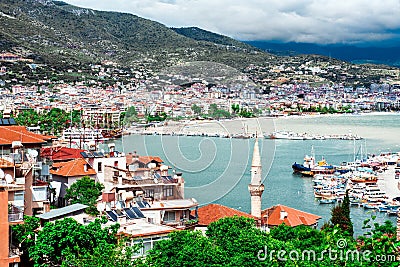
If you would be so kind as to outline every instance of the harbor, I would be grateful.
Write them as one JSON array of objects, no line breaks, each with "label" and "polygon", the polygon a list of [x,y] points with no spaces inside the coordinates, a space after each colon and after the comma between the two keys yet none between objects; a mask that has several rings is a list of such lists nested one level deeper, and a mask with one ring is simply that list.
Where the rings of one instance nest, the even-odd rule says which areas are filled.
[{"label": "harbor", "polygon": [[[133,134],[144,135],[186,136],[213,137],[230,138],[247,139],[257,137],[263,137],[267,139],[304,140],[324,140],[328,139],[343,140],[359,140],[364,139],[359,134],[354,133],[350,130],[339,133],[335,131],[321,134],[312,132],[298,132],[287,130],[276,130],[274,122],[278,121],[272,117],[260,117],[256,118],[250,118],[244,119],[242,118],[218,120],[195,120],[169,121],[154,123],[140,124],[136,124],[123,131],[125,135]],[[309,118],[316,118],[313,116],[305,116],[298,119]]]},{"label": "harbor", "polygon": [[[364,148],[364,154],[399,151],[398,135],[400,115],[385,115],[336,116],[266,119],[249,119],[245,120],[191,123],[188,128],[197,128],[199,132],[229,132],[235,134],[244,133],[243,128],[247,128],[249,133],[269,132],[284,130],[296,132],[307,132],[311,134],[338,134],[351,132],[365,138],[361,140],[338,140],[334,139],[293,141],[263,138],[259,140],[261,157],[263,161],[263,181],[265,188],[262,201],[265,207],[282,204],[321,216],[320,226],[330,219],[332,205],[321,205],[314,196],[312,178],[301,178],[293,173],[291,166],[296,161],[302,163],[305,154],[309,153],[312,146],[315,150],[315,155],[318,160],[324,156],[331,165],[340,165],[343,161],[350,162],[355,161],[354,156],[362,144]],[[153,135],[142,135],[132,134],[115,141],[117,148],[121,150],[130,151],[136,150],[140,153],[161,155],[170,166],[176,166],[176,171],[184,172],[187,192],[202,204],[213,202],[247,212],[251,211],[248,199],[248,195],[243,193],[247,188],[250,177],[250,163],[246,161],[246,156],[254,141],[250,139],[243,139],[179,135],[175,136]],[[395,221],[394,216],[375,210],[355,207],[350,211],[357,234],[362,234],[363,221],[375,214],[376,222],[382,223],[387,220]],[[176,124],[167,126],[178,132],[185,126]],[[394,186],[386,183],[385,193],[391,193],[389,188]],[[387,176],[392,171],[389,169],[379,177]],[[392,184],[396,180],[393,175]]]},{"label": "harbor", "polygon": [[366,159],[353,162],[345,162],[338,166],[328,165],[324,159],[315,163],[313,156],[306,156],[303,164],[292,164],[293,172],[303,177],[312,177],[314,196],[320,204],[333,204],[338,202],[342,202],[347,192],[352,205],[385,213],[389,215],[396,215],[400,208],[400,187],[399,178],[396,174],[396,170],[400,170],[400,153],[384,153],[377,156],[371,156]]}]

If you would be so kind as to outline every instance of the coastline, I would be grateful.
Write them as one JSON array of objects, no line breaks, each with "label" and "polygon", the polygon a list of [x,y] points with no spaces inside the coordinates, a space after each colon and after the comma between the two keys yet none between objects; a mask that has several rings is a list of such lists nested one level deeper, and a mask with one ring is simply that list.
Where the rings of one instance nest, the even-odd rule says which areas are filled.
[{"label": "coastline", "polygon": [[[277,130],[282,131],[286,130],[293,131],[300,133],[309,132],[312,134],[323,134],[327,135],[332,134],[347,134],[352,131],[357,135],[363,137],[360,131],[349,129],[338,131],[328,132],[328,128],[320,130],[323,132],[318,132],[318,127],[306,127],[309,125],[301,125],[305,127],[293,127],[292,123],[297,124],[311,119],[336,118],[355,118],[360,117],[364,118],[368,116],[386,116],[391,115],[396,116],[400,116],[400,112],[367,112],[369,113],[345,114],[311,114],[299,115],[281,116],[275,117],[271,116],[267,116],[251,118],[237,118],[217,120],[195,120],[167,121],[163,124],[157,125],[150,127],[130,127],[125,133],[132,134],[155,135],[177,135],[194,136],[217,137],[236,137],[251,138],[256,136],[261,137],[268,135]],[[301,128],[300,132],[295,128]]]}]

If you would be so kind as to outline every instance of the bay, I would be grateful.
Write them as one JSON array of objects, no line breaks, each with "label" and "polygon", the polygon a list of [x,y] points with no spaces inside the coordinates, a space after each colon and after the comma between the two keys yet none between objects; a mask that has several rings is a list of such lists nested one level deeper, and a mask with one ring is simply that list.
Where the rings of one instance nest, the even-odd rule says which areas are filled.
[{"label": "bay", "polygon": [[[262,209],[278,204],[284,205],[321,216],[319,226],[330,219],[333,204],[321,205],[314,199],[311,179],[292,174],[291,165],[295,162],[302,162],[305,154],[309,154],[313,145],[317,161],[323,157],[331,164],[339,164],[344,161],[352,161],[362,148],[364,152],[377,154],[386,151],[399,151],[400,114],[390,114],[380,115],[372,114],[368,115],[329,116],[286,118],[274,119],[273,130],[268,120],[268,127],[261,127],[264,132],[276,130],[289,130],[301,133],[305,132],[315,134],[345,134],[350,132],[366,139],[356,141],[350,140],[282,140],[260,139],[260,148],[263,165],[263,173],[265,189],[262,199]],[[210,137],[147,135],[128,135],[115,142],[118,150],[126,153],[136,151],[141,155],[156,155],[161,157],[167,165],[171,166],[175,172],[182,172],[185,179],[185,198],[193,197],[202,205],[209,203],[217,203],[250,213],[250,195],[247,187],[250,182],[250,168],[254,139],[241,139]],[[395,217],[390,217],[385,214],[356,207],[351,207],[351,215],[356,236],[362,234],[363,221],[373,215],[377,216],[376,221],[381,223],[388,219],[395,223]],[[261,119],[256,122],[262,126]]]}]

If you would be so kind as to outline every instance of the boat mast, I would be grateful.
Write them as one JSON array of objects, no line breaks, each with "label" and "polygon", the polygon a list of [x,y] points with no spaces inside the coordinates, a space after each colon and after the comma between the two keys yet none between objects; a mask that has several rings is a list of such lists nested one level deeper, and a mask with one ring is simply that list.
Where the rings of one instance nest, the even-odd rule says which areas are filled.
[{"label": "boat mast", "polygon": [[311,157],[310,168],[314,167],[315,165],[315,154],[314,147],[312,144],[311,151]]}]

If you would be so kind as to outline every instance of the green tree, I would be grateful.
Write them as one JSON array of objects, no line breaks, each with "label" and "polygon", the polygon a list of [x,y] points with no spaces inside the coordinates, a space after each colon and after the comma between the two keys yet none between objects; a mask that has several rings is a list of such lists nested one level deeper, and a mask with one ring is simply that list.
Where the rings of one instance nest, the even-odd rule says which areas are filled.
[{"label": "green tree", "polygon": [[97,198],[101,195],[101,191],[105,188],[101,183],[96,182],[88,176],[84,176],[71,185],[66,191],[66,195],[65,196],[66,200],[72,204],[79,203],[84,204],[90,206],[86,210],[87,214],[97,215],[98,212],[96,208],[96,202]]},{"label": "green tree", "polygon": [[147,122],[159,122],[163,121],[167,119],[167,114],[164,112],[163,112],[159,114],[158,113],[154,115],[149,114],[148,116],[147,114]]},{"label": "green tree", "polygon": [[202,112],[202,108],[199,106],[195,104],[194,103],[191,107],[191,109],[196,115],[200,115]]},{"label": "green tree", "polygon": [[135,107],[134,106],[130,106],[126,111],[124,116],[123,123],[126,125],[131,123],[135,121],[137,121],[137,112]]},{"label": "green tree", "polygon": [[209,108],[208,113],[210,116],[213,116],[214,114],[218,109],[218,108],[217,104],[213,103],[214,104],[210,104]]},{"label": "green tree", "polygon": [[[81,111],[79,110],[73,110],[72,112],[72,125],[76,127],[77,126],[81,123]],[[68,119],[67,123],[68,124],[68,122],[70,122],[71,117],[70,119],[69,117],[69,121]],[[69,125],[66,125],[68,126],[69,126]]]},{"label": "green tree", "polygon": [[350,235],[351,236],[353,236],[354,232],[350,214],[350,201],[348,193],[349,190],[346,190],[346,194],[344,198],[341,206],[342,206],[343,215],[344,215],[346,219],[344,223],[346,224],[346,226],[343,230],[347,231]]},{"label": "green tree", "polygon": [[259,266],[264,264],[257,257],[258,252],[264,250],[266,246],[270,249],[275,249],[283,244],[273,239],[266,233],[257,228],[254,220],[249,218],[235,216],[233,217],[226,217],[210,224],[207,229],[206,234],[210,240],[224,252],[223,258],[224,266]]},{"label": "green tree", "polygon": [[332,226],[338,225],[336,226],[338,226],[346,233],[350,236],[353,236],[353,225],[351,221],[350,212],[350,202],[348,194],[346,191],[346,195],[342,203],[332,208],[331,215],[332,216],[330,221]]},{"label": "green tree", "polygon": [[232,104],[231,107],[232,110],[234,114],[235,114],[239,113],[240,109],[240,108],[239,104]]},{"label": "green tree", "polygon": [[[103,218],[102,220],[98,219],[86,225],[81,224],[71,218],[64,219],[55,221],[54,223],[49,222],[45,224],[41,231],[37,233],[35,244],[28,249],[29,255],[35,266],[58,266],[67,264],[66,259],[74,259],[86,256],[102,249],[108,248],[109,249],[116,248],[117,242],[116,234],[119,228],[119,224],[115,224],[110,227],[104,227],[103,224],[108,220]],[[107,254],[107,251],[102,252]],[[113,246],[106,245],[110,244]]]},{"label": "green tree", "polygon": [[[372,218],[364,220],[363,228],[370,231],[365,232],[363,236],[358,237],[359,250],[366,251],[370,252],[368,256],[369,256],[369,260],[373,261],[378,258],[383,260],[382,255],[386,257],[390,255],[394,260],[400,256],[400,241],[397,240],[396,233],[396,228],[390,221],[386,221],[383,225],[377,223],[373,223],[377,216],[372,216]],[[398,266],[398,262],[392,261],[386,260],[388,261],[379,262],[380,266]]]},{"label": "green tree", "polygon": [[29,126],[38,126],[40,120],[40,116],[39,115],[36,111],[32,109],[28,109],[21,112],[20,112],[15,120],[18,125]]},{"label": "green tree", "polygon": [[152,250],[151,249],[146,257],[146,266],[165,266],[176,267],[180,266],[195,267],[202,267],[206,264],[209,266],[223,266],[223,252],[199,231],[177,231],[170,234],[168,239],[157,242]]},{"label": "green tree", "polygon": [[54,108],[49,111],[42,114],[40,118],[41,123],[40,124],[41,131],[58,135],[66,128],[69,127],[70,117],[70,116],[66,111],[59,108]]},{"label": "green tree", "polygon": [[254,117],[254,116],[253,112],[249,111],[248,109],[242,108],[240,111],[239,115],[242,117],[248,118],[253,117]]},{"label": "green tree", "polygon": [[34,246],[35,242],[35,238],[36,232],[40,225],[40,219],[36,217],[30,216],[24,216],[24,223],[11,226],[12,243],[15,247],[19,247],[19,248],[22,253],[21,257],[21,266],[29,266],[30,262],[28,250],[30,247]]},{"label": "green tree", "polygon": [[133,247],[129,246],[129,247],[124,246],[124,238],[118,242],[118,245],[111,243],[101,242],[98,246],[94,247],[92,251],[88,251],[84,254],[79,254],[71,253],[67,254],[65,259],[62,263],[61,267],[73,267],[77,266],[82,267],[92,267],[96,266],[109,267],[118,267],[122,266],[127,267],[140,266],[142,262],[140,258],[132,260],[134,253],[138,251],[140,246],[138,245]]}]

